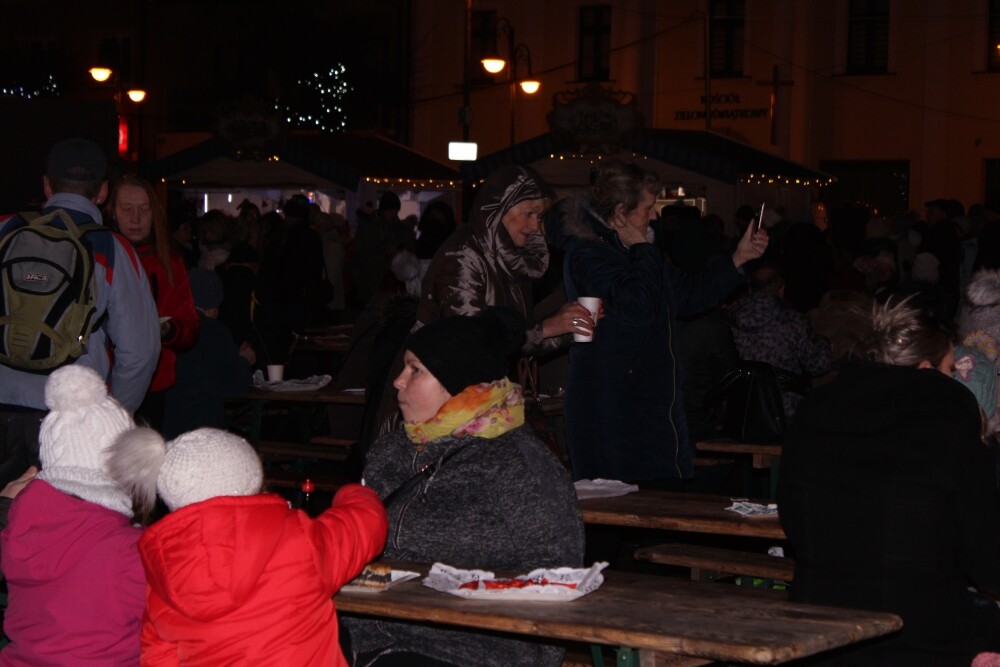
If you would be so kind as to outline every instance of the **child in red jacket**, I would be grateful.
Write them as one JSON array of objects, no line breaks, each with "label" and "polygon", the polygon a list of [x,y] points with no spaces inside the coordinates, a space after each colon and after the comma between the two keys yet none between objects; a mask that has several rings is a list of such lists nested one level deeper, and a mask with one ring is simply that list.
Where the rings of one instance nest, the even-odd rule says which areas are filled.
[{"label": "child in red jacket", "polygon": [[345,666],[339,645],[333,594],[382,551],[387,532],[386,512],[375,493],[359,485],[346,485],[335,495],[332,506],[316,519],[290,507],[280,496],[260,493],[263,476],[260,460],[250,445],[237,436],[217,429],[197,429],[166,443],[157,432],[142,428],[123,434],[114,445],[112,475],[150,509],[157,492],[172,512],[146,530],[138,546],[149,584],[141,634],[142,665],[223,664]]}]

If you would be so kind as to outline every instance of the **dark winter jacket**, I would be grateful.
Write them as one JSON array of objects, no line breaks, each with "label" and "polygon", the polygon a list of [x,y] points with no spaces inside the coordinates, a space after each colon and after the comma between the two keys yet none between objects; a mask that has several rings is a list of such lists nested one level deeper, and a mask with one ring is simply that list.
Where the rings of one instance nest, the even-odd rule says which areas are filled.
[{"label": "dark winter jacket", "polygon": [[611,478],[630,482],[686,478],[693,476],[693,447],[689,441],[678,364],[674,349],[675,317],[700,312],[717,303],[744,280],[729,257],[721,258],[700,274],[688,274],[665,262],[659,249],[653,243],[640,243],[626,249],[612,231],[580,200],[562,200],[546,218],[546,231],[552,245],[566,251],[565,270],[567,295],[571,301],[582,295],[602,298],[605,316],[598,323],[591,343],[579,343],[572,346],[565,402],[566,436],[575,478]]},{"label": "dark winter jacket", "polygon": [[[510,166],[496,170],[483,184],[473,206],[472,219],[452,234],[437,251],[424,278],[417,320],[421,325],[453,315],[476,315],[488,306],[508,307],[522,314],[529,322],[533,321],[533,299],[531,282],[543,276],[548,265],[549,252],[542,234],[534,234],[525,247],[517,248],[502,222],[504,215],[518,203],[547,197],[547,187],[533,172],[521,167]],[[527,333],[525,351],[529,353],[556,348],[560,339],[543,340],[541,323],[535,321]]]},{"label": "dark winter jacket", "polygon": [[[370,449],[364,471],[365,482],[384,499],[427,464],[436,463],[459,446],[464,448],[440,465],[436,473],[387,502],[389,529],[384,558],[441,562],[461,568],[498,569],[524,573],[539,567],[581,566],[583,555],[583,526],[574,491],[566,471],[528,426],[521,426],[494,439],[446,437],[419,447],[408,439],[402,428],[380,438]],[[343,616],[355,654],[397,650],[417,653],[458,665],[475,665],[479,667],[557,667],[562,661],[562,649],[529,641],[406,623],[400,623]]]},{"label": "dark winter jacket", "polygon": [[[832,365],[832,354],[830,341],[815,334],[803,315],[793,309],[777,294],[766,292],[757,292],[730,305],[726,313],[740,357],[743,361],[761,361],[796,375],[803,376],[802,389],[808,388],[808,378],[819,376],[829,371]],[[782,391],[785,415],[793,415],[805,391],[784,387]]]},{"label": "dark winter jacket", "polygon": [[997,497],[992,454],[979,439],[980,417],[976,399],[962,384],[934,369],[853,363],[843,366],[835,380],[812,391],[802,403],[785,436],[778,487],[779,514],[797,560],[792,600],[897,613],[904,621],[902,632],[867,644],[831,659],[831,665],[969,665],[975,652],[1000,649],[1000,610],[992,600],[968,591],[970,584],[991,592],[1000,590],[1000,504]]}]

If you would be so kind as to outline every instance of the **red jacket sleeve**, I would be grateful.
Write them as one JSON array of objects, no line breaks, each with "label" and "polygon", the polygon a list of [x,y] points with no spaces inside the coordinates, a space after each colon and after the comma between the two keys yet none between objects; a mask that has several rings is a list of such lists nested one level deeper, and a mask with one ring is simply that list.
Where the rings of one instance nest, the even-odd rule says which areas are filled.
[{"label": "red jacket sleeve", "polygon": [[313,521],[313,538],[319,557],[320,575],[330,595],[334,594],[342,585],[357,576],[364,566],[382,552],[387,535],[388,525],[386,513],[381,501],[372,490],[357,484],[350,484],[341,488],[335,496],[331,507]]},{"label": "red jacket sleeve", "polygon": [[172,254],[169,262],[173,277],[172,285],[165,280],[160,284],[157,302],[159,314],[163,316],[170,316],[173,327],[173,335],[162,342],[162,346],[176,352],[185,351],[193,347],[198,337],[200,323],[195,307],[186,268],[180,255]]}]

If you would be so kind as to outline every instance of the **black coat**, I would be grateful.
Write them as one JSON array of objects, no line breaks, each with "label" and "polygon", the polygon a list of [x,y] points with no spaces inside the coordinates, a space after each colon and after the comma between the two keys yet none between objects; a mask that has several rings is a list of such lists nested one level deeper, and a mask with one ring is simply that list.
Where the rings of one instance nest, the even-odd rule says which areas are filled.
[{"label": "black coat", "polygon": [[700,274],[688,274],[665,262],[660,249],[652,243],[639,243],[626,250],[615,233],[577,200],[561,201],[546,220],[547,235],[554,246],[565,250],[566,293],[570,301],[584,295],[602,298],[605,316],[599,321],[591,343],[577,343],[572,346],[565,400],[566,437],[575,479],[608,478],[631,482],[690,478],[693,474],[693,447],[689,440],[674,340],[677,315],[698,313],[716,304],[744,280],[729,258],[721,258]]},{"label": "black coat", "polygon": [[832,665],[969,665],[975,652],[1000,649],[1000,612],[995,603],[967,591],[969,584],[1000,592],[1000,512],[992,453],[979,440],[980,418],[975,396],[957,381],[932,369],[870,364],[847,364],[832,383],[817,388],[803,401],[785,437],[778,489],[779,511],[796,559],[793,600],[898,613],[905,623],[900,633],[837,656]]}]

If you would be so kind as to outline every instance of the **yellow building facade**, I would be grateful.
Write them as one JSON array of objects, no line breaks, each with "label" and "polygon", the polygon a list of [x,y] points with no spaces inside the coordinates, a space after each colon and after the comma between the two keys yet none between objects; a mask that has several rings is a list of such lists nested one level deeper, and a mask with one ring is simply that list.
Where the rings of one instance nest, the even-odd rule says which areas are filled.
[{"label": "yellow building facade", "polygon": [[[570,0],[415,0],[413,4],[413,149],[445,161],[448,141],[477,141],[481,156],[523,141],[548,133],[547,115],[553,109],[553,97],[592,82],[634,95],[646,128],[710,130],[839,178],[837,184],[817,198],[863,203],[889,213],[912,208],[923,214],[923,201],[943,197],[1000,209],[1000,2],[989,0],[621,0],[605,3]],[[509,29],[513,27],[517,80],[531,76],[542,83],[539,92],[529,96],[510,83],[508,70],[492,78],[483,73],[476,58],[490,48],[505,56],[511,47]],[[470,23],[470,76],[465,77],[466,23]]]}]

